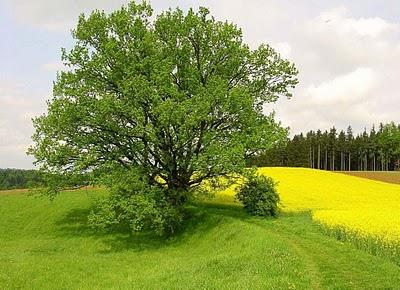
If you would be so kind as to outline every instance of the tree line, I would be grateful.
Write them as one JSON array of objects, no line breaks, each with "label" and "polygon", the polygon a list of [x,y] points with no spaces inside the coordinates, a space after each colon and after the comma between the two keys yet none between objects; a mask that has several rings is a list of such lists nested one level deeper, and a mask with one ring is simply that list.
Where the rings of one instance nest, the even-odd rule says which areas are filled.
[{"label": "tree line", "polygon": [[40,172],[36,170],[11,169],[0,169],[0,190],[13,189],[27,188],[39,185],[42,181],[42,177]]},{"label": "tree line", "polygon": [[267,151],[253,158],[248,160],[250,165],[265,166],[275,166],[306,167],[318,169],[342,171],[387,171],[400,170],[400,125],[393,122],[386,124],[380,124],[378,128],[373,127],[368,131],[365,129],[362,133],[355,135],[351,126],[348,127],[346,131],[339,131],[334,127],[323,132],[320,130],[298,134],[282,143],[277,144]]}]

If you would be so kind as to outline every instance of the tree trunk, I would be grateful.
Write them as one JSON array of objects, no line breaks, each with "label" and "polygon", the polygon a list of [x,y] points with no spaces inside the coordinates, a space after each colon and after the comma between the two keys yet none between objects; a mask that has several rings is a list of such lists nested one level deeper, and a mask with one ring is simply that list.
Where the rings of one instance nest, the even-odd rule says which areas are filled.
[{"label": "tree trunk", "polygon": [[373,171],[376,171],[376,157],[374,152],[373,157]]},{"label": "tree trunk", "polygon": [[341,171],[344,171],[344,164],[345,166],[344,161],[344,154],[342,150],[341,152]]},{"label": "tree trunk", "polygon": [[314,148],[312,148],[312,164],[311,168],[314,168]]},{"label": "tree trunk", "polygon": [[317,168],[320,169],[320,154],[321,156],[320,144],[318,144],[318,155],[317,162],[318,160]]},{"label": "tree trunk", "polygon": [[389,167],[388,154],[386,154],[386,155],[385,161],[386,163],[386,170],[387,172]]},{"label": "tree trunk", "polygon": [[349,151],[349,162],[348,160],[349,163],[348,170],[351,171],[351,154]]},{"label": "tree trunk", "polygon": [[326,148],[325,151],[325,170],[328,170],[328,152]]}]

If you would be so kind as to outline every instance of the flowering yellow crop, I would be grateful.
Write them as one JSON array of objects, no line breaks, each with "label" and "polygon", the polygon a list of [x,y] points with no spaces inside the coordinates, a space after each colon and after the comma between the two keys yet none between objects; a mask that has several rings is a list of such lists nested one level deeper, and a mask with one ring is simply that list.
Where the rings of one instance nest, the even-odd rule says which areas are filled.
[{"label": "flowering yellow crop", "polygon": [[[314,220],[330,229],[339,229],[345,233],[350,233],[367,239],[374,238],[379,241],[388,244],[395,243],[400,245],[400,185],[392,184],[324,171],[301,168],[260,168],[259,172],[271,177],[279,182],[278,189],[281,199],[283,211],[311,211]],[[232,188],[220,193],[226,196],[235,194]]]}]

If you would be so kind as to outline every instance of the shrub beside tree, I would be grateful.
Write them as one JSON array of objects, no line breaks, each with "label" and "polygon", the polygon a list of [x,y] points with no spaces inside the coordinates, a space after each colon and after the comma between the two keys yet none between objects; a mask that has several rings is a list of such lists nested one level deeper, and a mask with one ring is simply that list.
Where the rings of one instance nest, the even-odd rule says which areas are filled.
[{"label": "shrub beside tree", "polygon": [[243,184],[238,188],[235,198],[242,203],[244,208],[249,214],[257,216],[276,216],[279,211],[278,205],[280,200],[279,195],[276,188],[276,182],[272,178],[261,175],[257,175],[254,171],[249,173],[245,174],[245,180]]}]

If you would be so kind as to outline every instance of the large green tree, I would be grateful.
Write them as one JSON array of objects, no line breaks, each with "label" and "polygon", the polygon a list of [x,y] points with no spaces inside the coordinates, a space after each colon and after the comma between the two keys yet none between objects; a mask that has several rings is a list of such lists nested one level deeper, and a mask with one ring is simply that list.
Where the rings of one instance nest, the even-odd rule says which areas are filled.
[{"label": "large green tree", "polygon": [[269,148],[276,142],[286,138],[287,132],[274,119],[274,115],[263,115],[263,104],[291,95],[290,91],[297,83],[297,71],[293,64],[283,58],[268,45],[264,44],[253,50],[243,42],[241,30],[232,23],[216,21],[205,7],[195,11],[169,10],[153,18],[151,7],[146,3],[131,3],[110,14],[99,11],[92,12],[89,16],[81,15],[77,26],[73,33],[74,45],[71,50],[63,50],[62,60],[69,69],[59,73],[54,85],[54,96],[48,103],[48,113],[35,119],[34,124],[36,131],[33,137],[35,144],[30,150],[43,170],[62,174],[92,172],[112,168],[140,171],[148,183],[154,185],[160,184],[171,189],[187,190],[198,185],[205,179],[211,179],[244,169],[246,157]]}]

